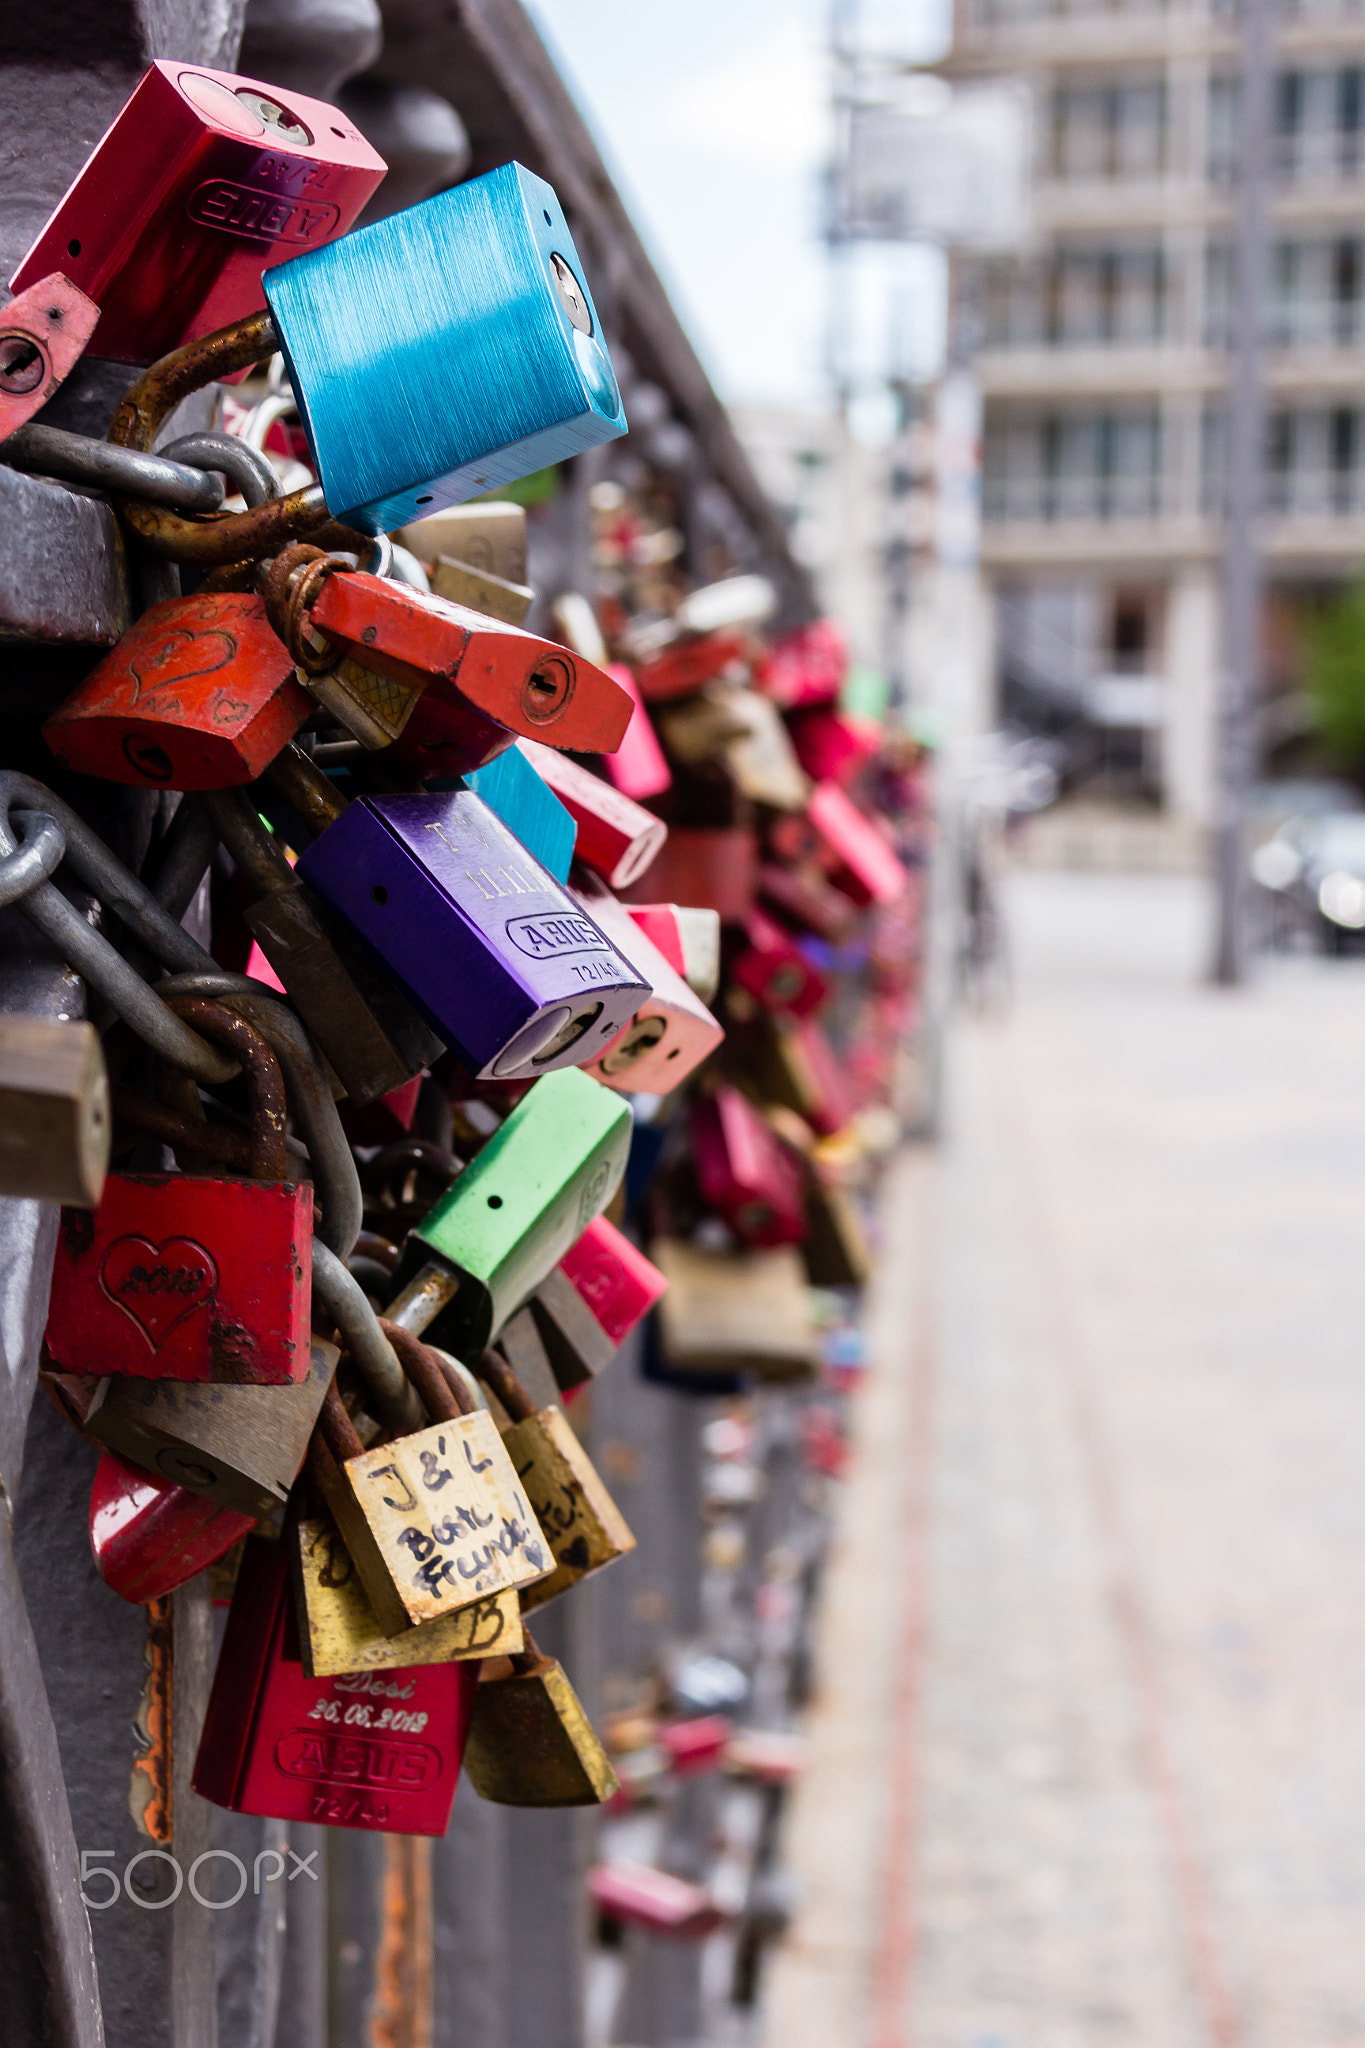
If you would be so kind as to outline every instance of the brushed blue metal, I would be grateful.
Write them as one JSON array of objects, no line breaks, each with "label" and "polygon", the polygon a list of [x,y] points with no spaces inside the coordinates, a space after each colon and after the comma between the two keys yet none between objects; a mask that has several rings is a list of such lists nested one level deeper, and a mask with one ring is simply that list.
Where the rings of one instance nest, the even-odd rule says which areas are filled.
[{"label": "brushed blue metal", "polygon": [[[328,506],[350,525],[375,534],[497,488],[626,432],[625,416],[580,261],[553,188],[514,162],[265,272],[263,283]],[[576,329],[561,299],[550,260],[557,254],[577,279],[593,332]]]},{"label": "brushed blue metal", "polygon": [[578,829],[573,817],[515,744],[485,765],[466,774],[463,781],[494,810],[517,839],[558,882],[567,882]]},{"label": "brushed blue metal", "polygon": [[[532,857],[486,802],[469,789],[358,799],[299,857],[296,872],[373,952],[446,1043],[479,1075],[526,1079],[590,1059],[626,1024],[650,987],[569,895]],[[582,1035],[544,1058],[546,1032],[586,1021]]]}]

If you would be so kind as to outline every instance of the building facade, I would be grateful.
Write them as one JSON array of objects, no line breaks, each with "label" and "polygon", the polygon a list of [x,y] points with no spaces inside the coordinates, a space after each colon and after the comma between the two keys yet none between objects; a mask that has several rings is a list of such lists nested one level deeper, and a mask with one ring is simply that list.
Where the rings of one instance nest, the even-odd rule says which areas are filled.
[{"label": "building facade", "polygon": [[[994,593],[1000,713],[1067,735],[1077,758],[1123,786],[1154,790],[1174,812],[1202,822],[1210,814],[1223,454],[1238,93],[1235,14],[1199,0],[958,0],[949,77],[1027,76],[1036,91],[1035,240],[1025,253],[955,263],[954,314],[974,331],[983,400],[983,565]],[[1306,606],[1365,569],[1365,10],[1344,0],[1284,0],[1277,34],[1271,272],[1266,377],[1271,416],[1264,543],[1267,578],[1268,755],[1289,760],[1304,717],[1294,685],[1296,623]]]}]

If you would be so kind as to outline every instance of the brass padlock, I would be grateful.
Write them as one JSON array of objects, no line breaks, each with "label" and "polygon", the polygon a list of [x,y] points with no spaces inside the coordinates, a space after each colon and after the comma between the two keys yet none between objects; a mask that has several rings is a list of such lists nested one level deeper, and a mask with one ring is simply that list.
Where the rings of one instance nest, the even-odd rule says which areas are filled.
[{"label": "brass padlock", "polygon": [[488,1660],[481,1674],[464,1754],[464,1768],[478,1796],[492,1803],[545,1808],[602,1804],[620,1789],[618,1778],[559,1662],[540,1653],[527,1632],[525,1652],[518,1656]]},{"label": "brass padlock", "polygon": [[555,1562],[490,1415],[477,1407],[458,1379],[448,1383],[438,1358],[408,1332],[386,1322],[380,1323],[432,1422],[426,1427],[366,1450],[333,1387],[321,1410],[320,1429],[325,1451],[313,1468],[384,1634],[392,1635],[471,1605],[486,1596],[527,1586],[555,1570]]},{"label": "brass padlock", "polygon": [[534,590],[525,584],[508,581],[487,570],[480,570],[447,555],[438,556],[430,574],[430,586],[434,594],[469,609],[516,626],[522,625],[535,597]]},{"label": "brass padlock", "polygon": [[88,1434],[132,1462],[222,1506],[259,1519],[282,1507],[300,1469],[339,1355],[336,1345],[313,1337],[309,1375],[302,1383],[280,1386],[240,1386],[116,1376],[100,1379],[83,1424]]},{"label": "brass padlock", "polygon": [[309,1677],[475,1659],[521,1651],[523,1639],[517,1595],[507,1592],[490,1595],[455,1612],[388,1637],[379,1626],[353,1561],[330,1515],[316,1515],[300,1520],[290,1533],[302,1663]]},{"label": "brass padlock", "polygon": [[669,1283],[659,1308],[662,1344],[669,1363],[677,1372],[744,1372],[762,1380],[792,1380],[810,1377],[818,1363],[818,1349],[810,1321],[805,1275],[798,1251],[790,1246],[737,1253],[709,1252],[679,1239],[658,1239],[650,1246],[650,1257]]},{"label": "brass padlock", "polygon": [[507,1360],[491,1349],[483,1354],[477,1372],[497,1397],[511,1421],[501,1438],[556,1560],[557,1570],[522,1591],[523,1612],[538,1607],[637,1547],[633,1535],[560,1407],[553,1405],[538,1409]]},{"label": "brass padlock", "polygon": [[0,1014],[0,1193],[10,1196],[62,1202],[71,1207],[90,1209],[98,1206],[108,1165],[110,1145],[109,1084],[99,1038],[90,1022],[62,1022],[20,1014]]}]

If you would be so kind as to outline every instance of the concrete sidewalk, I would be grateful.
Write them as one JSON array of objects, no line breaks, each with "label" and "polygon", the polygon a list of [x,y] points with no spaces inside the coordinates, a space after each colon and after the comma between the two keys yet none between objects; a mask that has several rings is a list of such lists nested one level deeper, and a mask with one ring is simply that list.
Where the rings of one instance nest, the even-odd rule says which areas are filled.
[{"label": "concrete sidewalk", "polygon": [[790,1846],[805,1905],[767,1987],[768,2048],[1342,2048],[1365,2041],[1365,968],[1355,963],[1276,962],[1243,994],[1202,987],[1205,899],[1192,880],[1024,874],[1010,885],[1017,993],[1009,1013],[956,1026],[946,1143],[905,1155],[886,1190],[886,1244],[872,1314],[874,1364],[858,1406],[858,1450],[826,1598],[814,1765],[793,1818]]}]

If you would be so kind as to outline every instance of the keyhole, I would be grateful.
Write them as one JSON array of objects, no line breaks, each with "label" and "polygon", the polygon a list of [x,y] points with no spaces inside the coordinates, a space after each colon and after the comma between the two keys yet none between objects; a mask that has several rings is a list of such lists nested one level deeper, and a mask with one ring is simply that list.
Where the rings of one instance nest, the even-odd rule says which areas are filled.
[{"label": "keyhole", "polygon": [[531,721],[540,724],[548,723],[559,716],[566,707],[573,693],[574,677],[568,664],[553,657],[544,660],[530,672],[523,687],[523,710]]},{"label": "keyhole", "polygon": [[46,360],[41,350],[29,336],[11,333],[0,337],[0,391],[8,395],[23,395],[35,390],[41,383],[46,373]]}]

